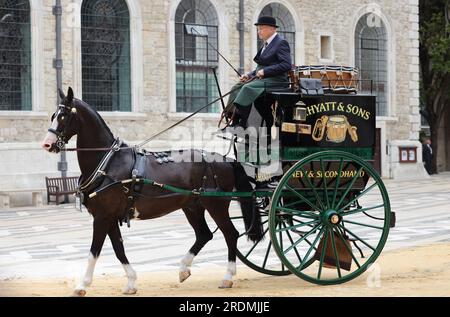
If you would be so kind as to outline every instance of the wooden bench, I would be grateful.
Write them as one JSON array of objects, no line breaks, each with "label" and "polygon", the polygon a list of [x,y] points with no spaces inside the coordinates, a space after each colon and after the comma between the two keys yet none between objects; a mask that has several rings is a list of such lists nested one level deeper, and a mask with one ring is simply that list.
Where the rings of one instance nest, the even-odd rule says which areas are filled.
[{"label": "wooden bench", "polygon": [[0,209],[6,208],[4,209],[10,208],[10,194],[17,193],[26,193],[31,192],[32,194],[32,201],[33,205],[37,207],[41,207],[43,204],[42,198],[42,194],[47,189],[43,188],[37,188],[33,189],[1,189],[0,192]]},{"label": "wooden bench", "polygon": [[56,197],[54,201],[59,206],[59,197],[67,195],[76,193],[77,189],[78,177],[58,177],[52,178],[46,177],[47,197],[47,203],[53,202],[51,199],[51,195]]}]

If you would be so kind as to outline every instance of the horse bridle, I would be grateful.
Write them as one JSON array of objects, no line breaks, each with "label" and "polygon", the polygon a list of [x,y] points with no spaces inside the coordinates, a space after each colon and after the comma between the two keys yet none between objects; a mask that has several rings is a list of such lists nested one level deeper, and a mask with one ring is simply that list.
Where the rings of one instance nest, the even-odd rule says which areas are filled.
[{"label": "horse bridle", "polygon": [[48,131],[49,132],[53,134],[57,137],[56,145],[60,150],[64,149],[66,143],[67,144],[69,140],[69,139],[66,134],[66,129],[71,123],[73,119],[77,112],[77,110],[75,107],[71,107],[63,105],[58,105],[57,110],[52,117],[51,121],[53,122],[54,119],[59,115],[58,110],[69,110],[67,114],[64,114],[65,118],[64,121],[64,128],[60,131],[55,130],[57,129],[49,128]]}]

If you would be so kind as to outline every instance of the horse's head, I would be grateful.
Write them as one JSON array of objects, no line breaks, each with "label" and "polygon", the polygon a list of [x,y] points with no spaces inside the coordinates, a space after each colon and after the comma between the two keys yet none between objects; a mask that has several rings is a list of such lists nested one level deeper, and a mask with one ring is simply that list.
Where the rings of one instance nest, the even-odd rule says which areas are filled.
[{"label": "horse's head", "polygon": [[76,135],[78,130],[77,109],[74,104],[74,97],[72,88],[69,87],[67,95],[66,97],[60,89],[59,93],[61,100],[61,104],[57,107],[56,111],[52,116],[51,121],[52,123],[44,140],[42,143],[42,147],[46,150],[50,152],[58,153],[71,138]]}]

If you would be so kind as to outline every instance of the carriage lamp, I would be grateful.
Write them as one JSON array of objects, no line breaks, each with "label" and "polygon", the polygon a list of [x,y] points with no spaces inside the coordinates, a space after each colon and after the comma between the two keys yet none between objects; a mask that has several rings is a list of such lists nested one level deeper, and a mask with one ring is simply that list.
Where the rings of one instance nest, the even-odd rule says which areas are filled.
[{"label": "carriage lamp", "polygon": [[293,120],[298,121],[306,121],[306,105],[304,102],[300,101],[295,105],[295,106],[293,114]]}]

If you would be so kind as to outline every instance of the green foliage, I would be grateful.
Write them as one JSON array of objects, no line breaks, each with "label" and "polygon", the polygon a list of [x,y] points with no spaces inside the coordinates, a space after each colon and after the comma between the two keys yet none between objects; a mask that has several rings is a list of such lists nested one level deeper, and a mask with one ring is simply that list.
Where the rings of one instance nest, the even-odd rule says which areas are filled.
[{"label": "green foliage", "polygon": [[450,72],[450,26],[446,23],[445,18],[444,11],[440,12],[433,12],[429,19],[422,17],[425,21],[421,22],[420,34],[421,36],[420,41],[421,43],[427,51],[431,61],[432,70],[440,73],[445,74]]},{"label": "green foliage", "polygon": [[420,45],[421,79],[421,100],[429,114],[428,122],[432,127],[438,124],[438,119],[443,117],[442,115],[445,110],[445,105],[450,99],[450,23],[446,19],[445,13],[447,0],[420,0]]}]

